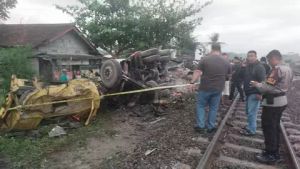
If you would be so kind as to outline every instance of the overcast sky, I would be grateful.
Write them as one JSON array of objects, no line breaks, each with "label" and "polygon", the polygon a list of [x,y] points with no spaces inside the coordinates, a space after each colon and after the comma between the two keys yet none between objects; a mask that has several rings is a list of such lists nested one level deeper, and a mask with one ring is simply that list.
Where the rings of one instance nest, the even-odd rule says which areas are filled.
[{"label": "overcast sky", "polygon": [[[280,49],[283,53],[292,52],[300,53],[300,0],[215,0],[212,4],[204,9],[200,15],[203,16],[203,21],[201,26],[197,27],[194,34],[199,41],[206,42],[211,34],[215,32],[220,33],[220,41],[227,43],[223,47],[223,51],[231,51],[244,53],[252,49],[257,50],[259,55],[264,55],[269,51],[273,49]],[[69,4],[75,4],[77,0],[19,0],[16,8],[12,9],[10,14],[11,18],[4,23],[60,23],[73,22],[72,18],[54,7],[54,4],[58,4],[63,6]]]}]

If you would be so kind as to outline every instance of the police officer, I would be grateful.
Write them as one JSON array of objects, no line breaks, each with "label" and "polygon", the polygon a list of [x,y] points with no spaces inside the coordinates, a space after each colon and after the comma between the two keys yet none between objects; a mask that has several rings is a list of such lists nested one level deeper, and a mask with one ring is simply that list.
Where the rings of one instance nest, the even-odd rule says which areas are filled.
[{"label": "police officer", "polygon": [[291,69],[287,66],[282,64],[282,57],[281,53],[277,50],[272,50],[267,56],[268,61],[272,69],[265,82],[259,83],[252,80],[251,85],[257,88],[263,94],[263,98],[262,107],[263,105],[261,120],[262,118],[262,126],[263,132],[265,139],[265,149],[262,154],[256,156],[257,160],[263,163],[272,164],[280,159],[279,152],[280,130],[280,120],[283,112],[287,106],[287,98],[286,93],[290,87],[292,81],[293,75]]}]

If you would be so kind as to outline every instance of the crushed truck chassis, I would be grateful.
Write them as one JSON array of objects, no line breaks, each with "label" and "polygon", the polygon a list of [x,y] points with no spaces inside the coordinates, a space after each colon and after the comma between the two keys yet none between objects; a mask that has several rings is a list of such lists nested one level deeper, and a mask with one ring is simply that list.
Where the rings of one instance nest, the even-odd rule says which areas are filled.
[{"label": "crushed truck chassis", "polygon": [[5,102],[0,109],[0,131],[21,130],[27,130],[36,128],[43,119],[60,116],[74,115],[81,120],[85,120],[85,124],[87,125],[91,119],[95,116],[100,105],[100,95],[96,86],[93,82],[87,79],[78,79],[69,81],[67,84],[55,85],[51,85],[43,87],[35,79],[30,86],[24,84],[29,82],[28,80],[20,79],[13,75],[11,81],[11,87],[10,91],[7,95]]}]

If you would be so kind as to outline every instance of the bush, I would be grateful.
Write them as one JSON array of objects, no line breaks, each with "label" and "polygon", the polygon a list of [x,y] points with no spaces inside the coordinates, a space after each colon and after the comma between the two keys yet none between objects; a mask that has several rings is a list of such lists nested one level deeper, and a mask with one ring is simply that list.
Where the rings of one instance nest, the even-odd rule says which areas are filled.
[{"label": "bush", "polygon": [[3,91],[8,91],[9,89],[11,76],[14,74],[19,78],[29,79],[33,77],[34,73],[33,69],[32,68],[31,62],[29,58],[33,56],[32,53],[32,49],[29,47],[19,47],[15,48],[0,48],[0,77],[1,81],[0,88]]}]

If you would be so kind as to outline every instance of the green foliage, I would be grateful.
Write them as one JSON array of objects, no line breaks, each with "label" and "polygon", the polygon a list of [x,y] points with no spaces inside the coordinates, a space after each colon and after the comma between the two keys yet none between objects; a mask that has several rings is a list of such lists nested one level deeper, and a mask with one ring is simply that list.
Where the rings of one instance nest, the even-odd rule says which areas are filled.
[{"label": "green foliage", "polygon": [[32,57],[32,52],[31,48],[27,47],[21,48],[22,47],[18,48],[4,48],[0,49],[0,79],[2,79],[1,89],[7,90],[9,89],[10,81],[12,74],[15,74],[19,78],[31,79],[34,74],[31,63],[29,58]]},{"label": "green foliage", "polygon": [[0,20],[5,20],[9,18],[8,13],[9,15],[9,11],[8,10],[15,7],[15,6],[17,2],[17,0],[1,0],[0,3]]},{"label": "green foliage", "polygon": [[96,46],[100,47],[113,54],[118,56],[125,50],[132,48],[136,50],[162,46],[163,47],[169,46],[172,39],[176,41],[176,47],[183,47],[182,45],[186,41],[194,42],[194,39],[190,35],[196,26],[200,25],[202,18],[199,13],[204,7],[211,3],[211,1],[207,2],[202,5],[198,0],[193,0],[188,2],[184,1],[166,0],[112,0],[78,0],[83,5],[80,7],[78,6],[56,7],[74,16],[77,24],[84,34],[88,36]]},{"label": "green foliage", "polygon": [[181,48],[181,53],[189,55],[194,56],[195,50],[198,44],[199,45],[198,41],[197,43],[195,39],[196,38],[194,38],[189,34],[191,33],[185,33],[184,35],[183,33],[179,40],[178,42],[180,42],[176,45],[180,50]]}]

